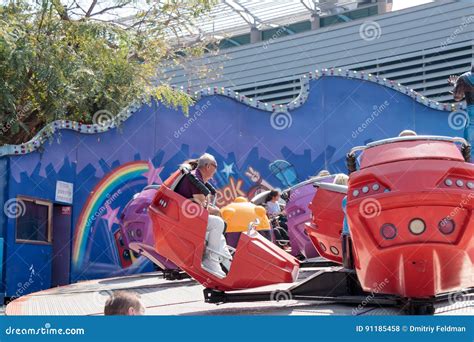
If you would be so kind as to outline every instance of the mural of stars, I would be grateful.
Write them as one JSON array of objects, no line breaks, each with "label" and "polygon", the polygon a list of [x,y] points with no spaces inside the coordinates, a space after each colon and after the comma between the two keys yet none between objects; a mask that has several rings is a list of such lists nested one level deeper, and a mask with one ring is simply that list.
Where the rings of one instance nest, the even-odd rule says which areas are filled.
[{"label": "mural of stars", "polygon": [[162,180],[160,176],[160,174],[163,169],[163,167],[161,167],[155,168],[150,159],[148,162],[149,169],[148,171],[143,173],[143,174],[147,179],[147,185],[150,185],[155,183],[156,182],[158,184],[162,184]]},{"label": "mural of stars", "polygon": [[112,227],[114,223],[119,225],[119,221],[117,217],[120,207],[113,209],[110,207],[111,206],[107,204],[105,205],[106,209],[106,214],[102,215],[101,218],[107,221],[107,225],[109,230],[112,231]]},{"label": "mural of stars", "polygon": [[227,179],[229,179],[229,177],[231,174],[235,174],[233,170],[234,163],[226,164],[228,163],[223,162],[224,166],[224,168],[220,171],[225,174]]}]

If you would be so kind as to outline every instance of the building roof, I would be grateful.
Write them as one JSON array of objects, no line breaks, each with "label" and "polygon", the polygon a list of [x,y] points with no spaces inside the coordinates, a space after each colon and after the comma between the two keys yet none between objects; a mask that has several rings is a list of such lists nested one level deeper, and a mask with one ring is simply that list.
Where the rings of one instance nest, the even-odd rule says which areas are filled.
[{"label": "building roof", "polygon": [[204,33],[216,36],[223,35],[236,35],[249,32],[249,27],[255,27],[259,29],[266,29],[275,27],[288,25],[288,24],[309,19],[312,14],[317,14],[321,16],[331,15],[355,9],[366,3],[370,3],[370,1],[359,1],[345,0],[331,1],[323,0],[319,1],[315,0],[295,0],[291,1],[273,0],[254,1],[250,0],[223,0],[217,5],[206,15],[199,18],[196,22],[196,26]]}]

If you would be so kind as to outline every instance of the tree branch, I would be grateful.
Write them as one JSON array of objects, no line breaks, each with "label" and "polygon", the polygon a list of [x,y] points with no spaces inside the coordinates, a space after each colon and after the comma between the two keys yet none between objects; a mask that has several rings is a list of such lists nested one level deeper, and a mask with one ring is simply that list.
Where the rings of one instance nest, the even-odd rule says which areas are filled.
[{"label": "tree branch", "polygon": [[93,0],[90,6],[85,15],[85,17],[89,17],[91,14],[93,10],[97,3],[97,0]]},{"label": "tree branch", "polygon": [[58,13],[61,19],[67,21],[69,21],[69,17],[65,6],[63,6],[59,0],[53,0],[52,2],[53,6]]},{"label": "tree branch", "polygon": [[108,7],[101,10],[95,13],[88,15],[88,17],[96,16],[107,12],[114,9],[122,8],[126,6],[131,3],[131,0],[122,4]]}]

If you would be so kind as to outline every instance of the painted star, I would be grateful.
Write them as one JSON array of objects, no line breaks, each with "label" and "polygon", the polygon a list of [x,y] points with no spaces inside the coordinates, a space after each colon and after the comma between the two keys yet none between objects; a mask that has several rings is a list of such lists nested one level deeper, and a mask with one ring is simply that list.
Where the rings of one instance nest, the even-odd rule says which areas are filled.
[{"label": "painted star", "polygon": [[114,223],[119,224],[119,219],[118,221],[117,215],[120,209],[119,207],[114,209],[111,208],[110,205],[107,204],[105,205],[106,209],[106,214],[100,217],[104,219],[107,221],[108,228],[110,231]]},{"label": "painted star", "polygon": [[226,164],[224,161],[224,168],[220,171],[225,174],[227,179],[229,179],[229,176],[232,174],[234,174],[233,169],[234,163]]},{"label": "painted star", "polygon": [[156,180],[157,184],[162,184],[162,180],[160,176],[160,174],[163,169],[163,167],[161,167],[155,168],[150,159],[148,162],[148,171],[143,173],[143,174],[147,179],[147,185],[154,184]]}]

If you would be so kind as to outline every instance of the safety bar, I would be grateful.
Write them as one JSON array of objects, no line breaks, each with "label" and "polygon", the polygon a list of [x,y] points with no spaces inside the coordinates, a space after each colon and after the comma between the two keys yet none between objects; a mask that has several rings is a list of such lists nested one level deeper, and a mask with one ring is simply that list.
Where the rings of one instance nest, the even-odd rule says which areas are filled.
[{"label": "safety bar", "polygon": [[161,185],[159,184],[152,184],[145,186],[143,189],[143,190],[156,189],[156,190],[160,188]]},{"label": "safety bar", "polygon": [[348,186],[344,185],[335,184],[329,183],[320,183],[318,182],[313,185],[321,189],[329,190],[335,192],[346,194],[347,194],[347,192]]},{"label": "safety bar", "polygon": [[[206,247],[206,251],[207,250],[218,255],[220,258],[221,256],[223,260],[232,260],[232,258],[225,254],[217,250],[212,249],[208,247]],[[230,247],[228,246],[227,246],[228,248]],[[235,253],[235,250],[234,251]]]},{"label": "safety bar", "polygon": [[248,226],[248,234],[251,235],[256,232],[256,227],[260,224],[260,220],[257,218],[256,217],[255,221],[250,222]]},{"label": "safety bar", "polygon": [[269,194],[270,190],[266,190],[256,195],[252,198],[251,197],[250,202],[255,204],[263,202],[264,198]]},{"label": "safety bar", "polygon": [[458,137],[437,136],[425,135],[420,135],[418,136],[409,136],[397,137],[386,139],[380,140],[373,142],[369,143],[364,146],[357,146],[351,149],[349,154],[353,154],[357,152],[362,151],[368,148],[397,142],[406,141],[430,140],[433,141],[443,141],[456,143],[460,143],[465,146],[468,146],[469,144],[464,138]]},{"label": "safety bar", "polygon": [[282,196],[286,195],[294,189],[308,184],[312,184],[319,181],[328,178],[336,176],[333,174],[329,174],[331,175],[321,176],[315,176],[308,179],[282,191]]},{"label": "safety bar", "polygon": [[357,170],[357,162],[355,154],[357,152],[363,151],[368,148],[396,142],[407,141],[421,141],[425,140],[438,141],[443,141],[455,143],[462,143],[461,149],[460,149],[464,159],[466,162],[470,162],[471,154],[471,145],[464,138],[456,137],[437,136],[423,135],[418,136],[409,136],[390,138],[372,142],[364,146],[357,146],[351,149],[351,151],[347,154],[346,158],[346,162],[349,174]]}]

